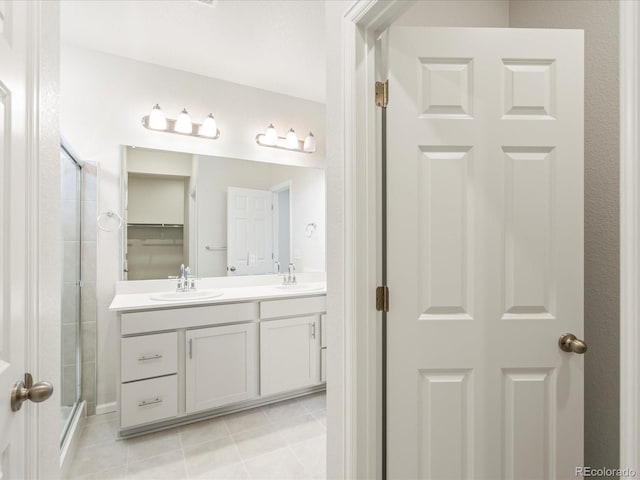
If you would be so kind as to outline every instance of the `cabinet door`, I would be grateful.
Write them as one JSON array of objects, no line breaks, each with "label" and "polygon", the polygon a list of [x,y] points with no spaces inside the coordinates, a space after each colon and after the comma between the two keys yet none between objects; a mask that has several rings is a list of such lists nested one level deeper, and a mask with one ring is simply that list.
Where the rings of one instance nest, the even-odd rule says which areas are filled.
[{"label": "cabinet door", "polygon": [[186,331],[186,412],[190,413],[256,397],[257,379],[255,329],[255,323],[246,323],[233,325],[191,330]]},{"label": "cabinet door", "polygon": [[307,316],[288,319],[266,321],[260,322],[260,358],[261,380],[261,395],[268,395],[287,391],[319,383],[319,370],[318,366],[319,356],[319,324],[317,316]]}]

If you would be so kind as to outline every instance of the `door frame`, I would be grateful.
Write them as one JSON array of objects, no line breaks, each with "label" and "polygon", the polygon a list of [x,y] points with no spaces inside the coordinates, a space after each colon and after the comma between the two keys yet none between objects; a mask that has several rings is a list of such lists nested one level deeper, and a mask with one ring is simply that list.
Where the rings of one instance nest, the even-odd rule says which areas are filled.
[{"label": "door frame", "polygon": [[291,200],[292,196],[292,187],[293,181],[290,179],[274,185],[269,188],[272,193],[272,235],[273,241],[272,245],[273,261],[273,265],[275,265],[275,261],[278,261],[280,265],[280,271],[275,273],[283,273],[286,267],[280,263],[279,250],[280,237],[278,228],[276,228],[276,222],[279,228],[280,214],[278,198],[277,194],[287,190],[289,191],[289,255],[290,263],[293,259],[292,247],[293,243],[292,238],[293,232],[291,227],[292,221],[292,204]]},{"label": "door frame", "polygon": [[59,86],[59,2],[39,0],[27,3],[27,82],[25,86],[28,97],[26,131],[27,150],[25,195],[28,215],[25,221],[28,260],[25,266],[26,274],[27,303],[25,311],[25,343],[26,371],[31,372],[35,380],[48,380],[54,384],[54,393],[48,401],[40,404],[30,404],[17,415],[23,414],[25,423],[25,474],[27,478],[58,478],[60,466],[60,426],[59,422],[60,390],[61,286],[60,270],[62,265],[61,256],[49,253],[61,251],[62,245],[60,195],[60,171]]},{"label": "door frame", "polygon": [[[342,234],[341,245],[328,245],[328,253],[345,259],[340,265],[328,264],[329,315],[344,319],[328,360],[331,383],[328,392],[329,424],[328,477],[378,479],[382,477],[382,452],[381,357],[382,347],[381,316],[375,309],[375,289],[380,277],[380,225],[378,219],[380,204],[380,151],[376,131],[380,124],[380,115],[375,106],[373,86],[376,78],[376,34],[390,25],[416,1],[351,0],[341,17],[341,105],[335,107],[340,116],[340,126],[328,126],[327,132],[337,134],[329,142],[329,155],[333,146],[337,159],[329,164],[329,179],[334,178],[335,186],[344,188],[342,220],[336,223]],[[621,380],[620,385],[620,465],[640,472],[640,354],[637,347],[640,343],[640,235],[640,128],[640,59],[640,5],[634,0],[620,0],[620,174],[620,220],[621,224],[620,265],[621,284],[620,349]],[[330,294],[341,288],[344,295]]]},{"label": "door frame", "polygon": [[620,467],[639,471],[640,449],[640,353],[637,348],[640,343],[640,328],[637,323],[640,318],[640,170],[638,163],[640,156],[640,84],[638,80],[640,73],[640,5],[634,0],[622,0],[619,4],[620,50]]},{"label": "door frame", "polygon": [[[327,97],[328,123],[328,190],[344,192],[337,206],[342,216],[328,223],[328,228],[343,236],[337,240],[331,234],[328,238],[327,286],[328,290],[328,345],[332,352],[327,359],[328,367],[327,402],[328,412],[328,478],[359,478],[378,479],[382,477],[382,405],[380,400],[382,391],[381,362],[382,343],[381,314],[375,310],[375,290],[381,275],[381,226],[379,221],[381,185],[379,176],[381,157],[376,132],[380,125],[380,109],[375,106],[374,83],[376,79],[376,35],[392,24],[414,1],[353,0],[341,3],[347,7],[340,19],[340,49],[342,56],[339,68],[340,82],[329,86],[327,91],[332,92],[331,86],[339,87],[335,97]],[[329,215],[336,214],[330,200],[328,207]],[[331,327],[340,324],[339,331],[334,334]]]}]

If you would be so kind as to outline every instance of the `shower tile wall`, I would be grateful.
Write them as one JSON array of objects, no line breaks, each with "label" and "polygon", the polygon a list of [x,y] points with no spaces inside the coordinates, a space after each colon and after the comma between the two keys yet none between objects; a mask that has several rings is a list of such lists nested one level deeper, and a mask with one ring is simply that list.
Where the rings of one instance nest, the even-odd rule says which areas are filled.
[{"label": "shower tile wall", "polygon": [[82,363],[82,399],[86,401],[87,415],[94,415],[96,410],[96,352],[97,340],[96,336],[97,324],[96,278],[97,202],[97,165],[88,162],[83,164],[82,221],[83,228],[82,235],[82,277],[83,285],[81,291],[81,341]]},{"label": "shower tile wall", "polygon": [[63,276],[62,333],[63,342],[62,375],[62,406],[70,408],[76,403],[77,382],[77,360],[76,356],[77,334],[77,317],[79,305],[77,284],[79,265],[78,251],[80,239],[80,233],[77,228],[78,222],[78,209],[77,196],[78,170],[71,161],[62,162],[62,182],[61,187],[63,206],[63,253],[64,265]]}]

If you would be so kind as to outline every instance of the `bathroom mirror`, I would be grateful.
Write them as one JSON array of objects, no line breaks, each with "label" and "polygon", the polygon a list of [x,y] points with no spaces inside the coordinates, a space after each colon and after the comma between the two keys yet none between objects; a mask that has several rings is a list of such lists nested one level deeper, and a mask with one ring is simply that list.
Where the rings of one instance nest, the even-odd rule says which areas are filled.
[{"label": "bathroom mirror", "polygon": [[193,276],[208,277],[271,274],[286,270],[292,262],[298,272],[325,271],[325,172],[321,169],[131,147],[124,147],[122,169],[124,210],[123,247],[124,257],[123,280],[161,279],[180,274],[180,264],[188,265]]}]

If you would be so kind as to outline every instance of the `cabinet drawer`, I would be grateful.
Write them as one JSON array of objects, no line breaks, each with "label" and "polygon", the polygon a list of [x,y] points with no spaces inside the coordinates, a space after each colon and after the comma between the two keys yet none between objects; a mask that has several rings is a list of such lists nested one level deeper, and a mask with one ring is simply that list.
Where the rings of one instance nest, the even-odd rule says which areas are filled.
[{"label": "cabinet drawer", "polygon": [[297,316],[325,312],[326,310],[326,296],[321,296],[301,298],[281,300],[264,301],[260,302],[260,318],[265,319],[281,317]]},{"label": "cabinet drawer", "polygon": [[121,429],[170,418],[177,416],[177,374],[169,376],[129,383],[121,385],[121,409],[120,416]]},{"label": "cabinet drawer", "polygon": [[122,338],[121,343],[121,381],[125,382],[170,374],[177,372],[177,332]]},{"label": "cabinet drawer", "polygon": [[249,321],[255,319],[256,303],[243,303],[194,307],[186,307],[127,313],[121,314],[121,334],[126,335],[177,329]]}]

